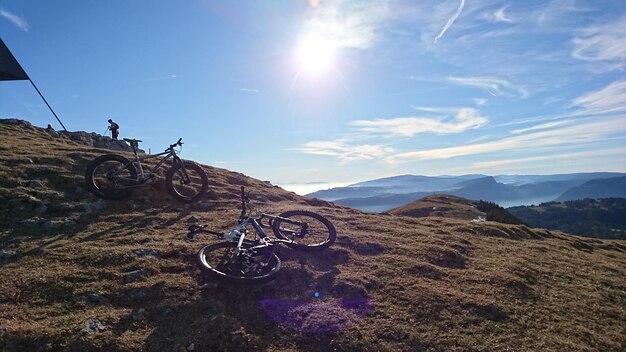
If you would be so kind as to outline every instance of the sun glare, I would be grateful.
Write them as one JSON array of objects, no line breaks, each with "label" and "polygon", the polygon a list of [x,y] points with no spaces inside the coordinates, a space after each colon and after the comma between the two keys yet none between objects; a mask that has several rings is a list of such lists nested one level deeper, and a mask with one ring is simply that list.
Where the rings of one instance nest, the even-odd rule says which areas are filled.
[{"label": "sun glare", "polygon": [[328,70],[328,68],[332,65],[335,54],[335,48],[332,42],[324,38],[318,34],[311,34],[301,39],[300,43],[297,50],[297,57],[301,71],[305,72],[312,75],[318,75]]}]

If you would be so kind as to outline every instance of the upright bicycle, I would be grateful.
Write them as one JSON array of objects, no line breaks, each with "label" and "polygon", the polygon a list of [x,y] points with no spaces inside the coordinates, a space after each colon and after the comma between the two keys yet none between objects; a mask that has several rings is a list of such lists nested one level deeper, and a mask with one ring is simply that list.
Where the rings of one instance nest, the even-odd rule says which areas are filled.
[{"label": "upright bicycle", "polygon": [[[226,233],[218,232],[206,229],[207,225],[190,225],[187,237],[191,240],[195,240],[198,233],[206,233],[230,240],[207,245],[198,252],[197,257],[200,268],[213,278],[224,281],[243,283],[263,283],[274,279],[280,269],[281,262],[275,251],[277,244],[284,244],[295,249],[304,250],[322,250],[333,244],[336,237],[336,229],[330,221],[321,215],[313,212],[301,210],[286,211],[277,216],[264,213],[257,217],[248,216],[250,197],[241,186],[241,200],[242,208],[238,225]],[[270,226],[276,238],[270,238],[265,231]]]},{"label": "upright bicycle", "polygon": [[[164,152],[156,154],[139,157],[137,150],[140,140],[123,138],[131,145],[134,155],[134,159],[130,160],[120,155],[114,154],[101,155],[88,164],[85,176],[87,188],[97,196],[109,199],[119,199],[129,196],[133,189],[156,180],[158,170],[169,158],[173,156],[173,165],[166,171],[165,186],[171,196],[183,203],[190,203],[196,201],[208,191],[208,178],[205,172],[198,164],[180,159],[175,148],[183,145],[181,137],[176,143],[170,145]],[[144,172],[141,162],[145,160],[162,156],[161,160],[152,168]]]}]

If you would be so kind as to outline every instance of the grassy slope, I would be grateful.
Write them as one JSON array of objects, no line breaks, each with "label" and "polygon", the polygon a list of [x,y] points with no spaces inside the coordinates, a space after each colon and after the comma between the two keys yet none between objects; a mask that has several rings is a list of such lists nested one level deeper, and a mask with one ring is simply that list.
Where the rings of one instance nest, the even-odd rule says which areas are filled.
[{"label": "grassy slope", "polygon": [[[81,203],[99,201],[83,190],[82,174],[87,162],[102,151],[49,137],[37,128],[0,124],[0,200],[0,246],[9,256],[0,263],[0,350],[17,351],[27,350],[110,351],[145,350],[182,351],[193,342],[195,350],[335,351],[494,350],[619,350],[625,347],[624,326],[626,319],[626,247],[623,241],[600,241],[520,226],[437,217],[416,218],[381,214],[371,214],[308,199],[233,172],[205,166],[211,180],[210,211],[203,211],[171,201],[159,186],[143,188],[124,201],[107,201],[104,209],[81,214]],[[297,208],[314,210],[329,217],[338,229],[338,243],[322,253],[301,253],[284,248],[279,251],[284,266],[276,281],[257,288],[215,284],[201,274],[195,263],[195,254],[204,244],[218,240],[206,238],[194,243],[183,240],[188,217],[194,216],[216,229],[227,229],[238,215],[236,191],[241,183],[248,187],[262,211],[273,212]],[[44,220],[75,220],[76,225],[54,229],[19,222],[36,216]],[[80,333],[86,319],[99,319],[107,329],[91,336]],[[150,275],[137,281],[128,280],[124,273],[145,268]],[[81,296],[95,293],[108,299],[102,304],[85,303]],[[37,215],[33,209],[39,203],[27,196],[50,201],[47,212]],[[136,255],[136,249],[158,249],[161,259]],[[44,182],[44,190],[26,187],[33,177]],[[364,318],[349,302],[371,309]],[[146,320],[133,320],[132,310],[142,311]],[[22,211],[7,203],[21,197],[22,201]],[[331,327],[339,328],[334,333],[313,333]],[[55,210],[60,201],[69,204]],[[260,303],[273,303],[272,310]],[[286,310],[291,302],[300,304]],[[321,298],[312,298],[317,290]]]},{"label": "grassy slope", "polygon": [[485,214],[477,209],[475,205],[472,205],[472,201],[456,196],[441,194],[436,194],[427,196],[405,205],[389,210],[388,213],[395,215],[409,216],[418,218],[421,217],[441,217],[465,220],[472,220],[485,215]]}]

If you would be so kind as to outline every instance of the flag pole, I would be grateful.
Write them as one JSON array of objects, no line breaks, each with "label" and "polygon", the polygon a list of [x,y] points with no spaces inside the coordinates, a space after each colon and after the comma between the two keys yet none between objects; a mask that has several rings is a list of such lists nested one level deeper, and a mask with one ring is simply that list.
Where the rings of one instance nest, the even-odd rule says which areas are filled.
[{"label": "flag pole", "polygon": [[66,132],[68,131],[59,118],[48,103],[47,101],[37,87],[32,80],[32,79],[29,78],[30,83],[31,83],[37,92],[46,104],[57,120]]}]

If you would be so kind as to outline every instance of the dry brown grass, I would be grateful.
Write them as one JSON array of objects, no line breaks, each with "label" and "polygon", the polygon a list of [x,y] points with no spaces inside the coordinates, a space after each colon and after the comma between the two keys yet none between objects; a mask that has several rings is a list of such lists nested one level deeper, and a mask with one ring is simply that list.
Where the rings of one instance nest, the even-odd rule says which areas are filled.
[{"label": "dry brown grass", "polygon": [[[81,203],[99,201],[83,190],[83,172],[87,162],[104,151],[49,137],[37,128],[0,124],[0,198],[4,207],[0,210],[0,247],[11,256],[0,263],[0,351],[183,351],[193,342],[195,351],[227,350],[296,351],[538,351],[621,351],[626,345],[626,244],[622,241],[601,241],[521,226],[438,217],[417,218],[384,214],[370,214],[301,197],[244,175],[205,166],[211,180],[210,211],[175,203],[159,186],[143,188],[124,201],[106,201],[106,208],[88,213],[79,213]],[[237,193],[240,184],[252,191],[255,205],[267,213],[296,208],[313,210],[329,217],[338,229],[337,243],[322,253],[301,253],[284,247],[278,253],[284,264],[277,280],[258,288],[214,283],[201,274],[195,263],[194,254],[206,243],[218,240],[207,238],[191,243],[184,239],[187,218],[193,216],[217,229],[228,229],[237,217]],[[20,222],[35,216],[53,221],[75,220],[76,225],[50,230]],[[81,334],[86,319],[99,319],[107,329],[92,335]],[[49,200],[48,211],[38,215],[29,204],[20,209],[8,205],[18,197],[26,200],[10,204],[28,204]],[[135,281],[128,280],[125,273],[142,268],[147,276]],[[103,303],[86,303],[80,296],[97,294],[108,299]],[[139,256],[133,250],[157,249],[161,257]],[[30,179],[40,179],[45,189],[28,188]],[[144,313],[145,320],[132,319],[133,309]],[[53,209],[60,202],[70,205]]]}]

